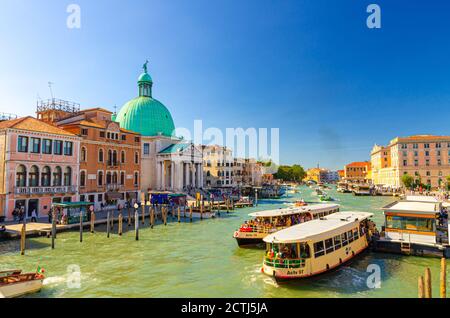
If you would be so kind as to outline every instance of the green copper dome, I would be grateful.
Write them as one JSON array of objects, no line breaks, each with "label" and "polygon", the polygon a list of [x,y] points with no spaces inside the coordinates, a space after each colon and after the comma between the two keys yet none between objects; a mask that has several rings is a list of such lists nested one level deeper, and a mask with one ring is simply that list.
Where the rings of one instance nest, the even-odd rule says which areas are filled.
[{"label": "green copper dome", "polygon": [[117,116],[116,121],[119,122],[122,128],[140,133],[144,136],[156,136],[160,135],[169,136],[169,137],[173,135],[175,127],[172,117],[168,109],[159,101],[150,97],[140,96],[130,101],[123,106]]},{"label": "green copper dome", "polygon": [[138,80],[139,92],[139,97],[136,98],[128,102],[123,106],[115,119],[115,121],[119,122],[121,127],[125,129],[137,132],[144,136],[156,136],[161,135],[170,137],[173,136],[175,128],[172,117],[168,109],[160,102],[152,97],[152,88],[153,82],[150,75],[147,72],[147,67],[148,61],[143,65],[144,73],[140,75]]}]

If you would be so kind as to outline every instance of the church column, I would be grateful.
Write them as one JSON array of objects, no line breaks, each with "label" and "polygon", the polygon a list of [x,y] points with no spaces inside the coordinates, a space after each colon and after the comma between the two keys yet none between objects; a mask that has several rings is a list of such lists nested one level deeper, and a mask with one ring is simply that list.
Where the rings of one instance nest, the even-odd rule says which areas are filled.
[{"label": "church column", "polygon": [[185,178],[184,182],[184,186],[188,186],[189,184],[189,169],[188,164],[183,162],[184,174]]},{"label": "church column", "polygon": [[161,188],[161,163],[159,162],[158,161],[156,167],[157,167],[156,171],[157,169],[157,179],[156,188],[159,189]]},{"label": "church column", "polygon": [[176,186],[178,191],[181,191],[183,187],[183,163],[181,162],[177,162],[176,167],[176,180],[175,178]]},{"label": "church column", "polygon": [[202,172],[200,168],[200,164],[197,163],[196,165],[197,177],[197,187],[200,188],[202,187],[201,178]]},{"label": "church column", "polygon": [[203,164],[201,163],[199,163],[200,177],[200,187],[202,187],[203,189],[204,185],[204,177]]},{"label": "church column", "polygon": [[195,167],[193,163],[190,163],[191,173],[191,186],[195,188],[196,187],[195,182]]},{"label": "church column", "polygon": [[165,190],[166,185],[165,184],[166,180],[166,176],[165,161],[162,161],[161,168],[162,180],[161,185],[161,189],[164,190]]},{"label": "church column", "polygon": [[171,190],[174,190],[175,186],[174,184],[175,178],[174,173],[175,175],[175,164],[172,160],[171,162],[170,169],[171,174],[170,177],[170,186]]}]

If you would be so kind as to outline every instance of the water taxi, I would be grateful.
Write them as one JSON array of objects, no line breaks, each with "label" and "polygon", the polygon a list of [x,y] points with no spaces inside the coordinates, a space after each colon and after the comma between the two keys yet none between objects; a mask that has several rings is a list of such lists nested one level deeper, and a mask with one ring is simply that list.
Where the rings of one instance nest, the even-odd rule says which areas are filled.
[{"label": "water taxi", "polygon": [[339,182],[337,186],[337,192],[344,193],[349,193],[353,192],[349,189],[349,184],[346,182]]},{"label": "water taxi", "polygon": [[369,228],[374,226],[373,222],[368,220],[374,214],[366,212],[339,212],[279,231],[264,238],[267,247],[261,271],[265,274],[273,277],[278,280],[306,278],[327,272],[343,264],[368,248],[370,240],[370,233]]},{"label": "water taxi", "polygon": [[423,196],[406,196],[406,200],[396,201],[382,208],[384,211],[385,222],[380,235],[373,238],[374,243],[373,248],[375,251],[396,253],[409,255],[450,258],[448,210],[440,201],[433,197]]},{"label": "water taxi", "polygon": [[41,290],[45,276],[40,273],[24,273],[20,270],[11,270],[9,271],[4,271],[0,272],[0,298],[10,298],[17,297],[37,292]]},{"label": "water taxi", "polygon": [[300,207],[294,207],[272,210],[262,211],[249,214],[253,219],[244,223],[237,231],[235,231],[233,236],[236,240],[239,246],[244,246],[261,244],[266,236],[270,234],[297,224],[302,223],[328,215],[339,211],[339,204],[317,204],[315,205]]}]

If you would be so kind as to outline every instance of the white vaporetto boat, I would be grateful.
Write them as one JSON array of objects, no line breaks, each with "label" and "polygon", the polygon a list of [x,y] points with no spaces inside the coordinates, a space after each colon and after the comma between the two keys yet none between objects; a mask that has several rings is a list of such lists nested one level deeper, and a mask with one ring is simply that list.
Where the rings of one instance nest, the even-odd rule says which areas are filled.
[{"label": "white vaporetto boat", "polygon": [[39,273],[24,273],[20,270],[12,270],[8,271],[0,271],[0,298],[12,298],[21,296],[37,292],[41,290],[43,284],[44,276]]},{"label": "white vaporetto boat", "polygon": [[339,211],[339,204],[316,204],[299,207],[293,207],[271,210],[262,211],[249,214],[253,219],[245,222],[237,231],[235,231],[233,236],[236,240],[239,246],[244,246],[261,244],[266,236],[270,234],[294,225],[302,223],[325,216]]},{"label": "white vaporetto boat", "polygon": [[374,214],[366,212],[338,212],[303,224],[299,224],[272,234],[264,238],[267,247],[261,271],[265,274],[280,280],[304,278],[324,273],[348,261],[369,247],[370,235],[369,229],[373,222],[367,220]]}]

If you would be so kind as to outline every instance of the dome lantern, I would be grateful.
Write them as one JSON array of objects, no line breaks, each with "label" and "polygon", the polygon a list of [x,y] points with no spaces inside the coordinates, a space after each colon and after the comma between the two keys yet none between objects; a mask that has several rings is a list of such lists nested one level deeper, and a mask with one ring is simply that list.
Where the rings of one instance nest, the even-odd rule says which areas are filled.
[{"label": "dome lantern", "polygon": [[152,88],[153,82],[151,77],[148,73],[147,66],[149,62],[147,60],[143,67],[144,72],[141,74],[138,80],[139,92],[139,96],[152,97]]}]

